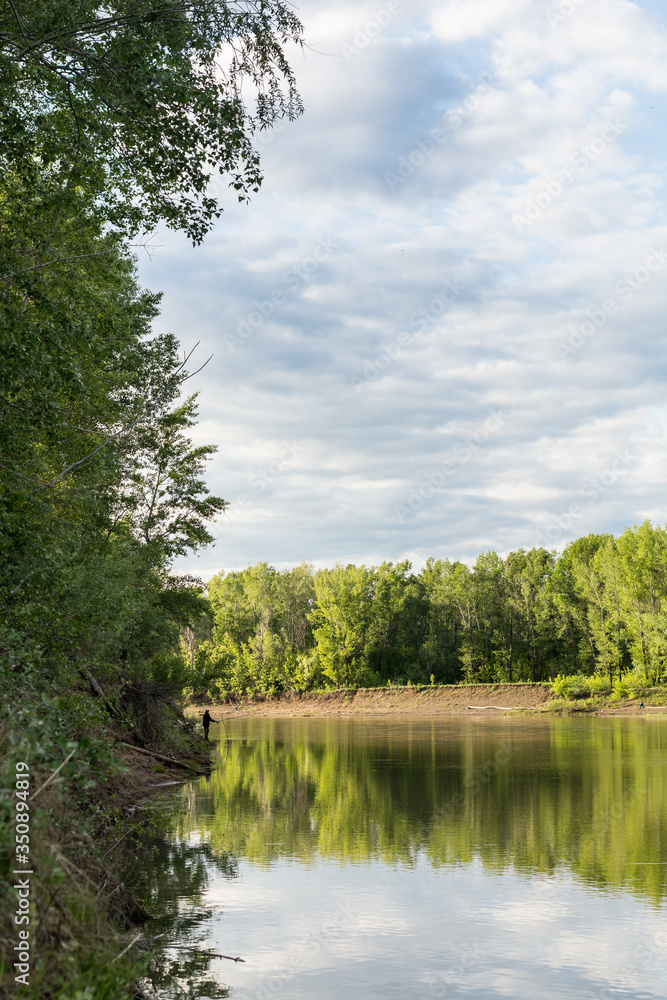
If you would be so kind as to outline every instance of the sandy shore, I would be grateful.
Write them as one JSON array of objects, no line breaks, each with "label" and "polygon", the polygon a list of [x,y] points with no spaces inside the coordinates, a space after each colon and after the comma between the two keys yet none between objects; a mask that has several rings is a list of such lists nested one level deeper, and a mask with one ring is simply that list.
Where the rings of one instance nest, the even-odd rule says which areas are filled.
[{"label": "sandy shore", "polygon": [[512,713],[559,713],[582,712],[618,716],[667,715],[667,704],[655,704],[667,697],[666,689],[646,700],[646,708],[640,709],[638,699],[615,701],[604,698],[584,702],[556,700],[546,684],[496,684],[483,685],[345,690],[307,693],[302,695],[289,692],[267,698],[251,697],[235,698],[225,702],[191,704],[185,713],[191,716],[199,716],[208,706],[215,718],[215,710],[240,717],[304,717],[362,715],[467,715],[471,716],[508,715]]}]

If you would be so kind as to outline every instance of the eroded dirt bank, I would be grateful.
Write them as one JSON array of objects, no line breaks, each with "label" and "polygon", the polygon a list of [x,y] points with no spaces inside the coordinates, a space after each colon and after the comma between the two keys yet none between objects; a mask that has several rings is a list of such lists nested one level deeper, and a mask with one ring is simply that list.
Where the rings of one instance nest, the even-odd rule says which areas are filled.
[{"label": "eroded dirt bank", "polygon": [[494,684],[482,685],[344,690],[299,694],[288,692],[273,696],[234,697],[219,703],[198,701],[187,709],[188,716],[200,716],[206,707],[227,717],[267,716],[286,717],[373,715],[509,715],[513,712],[584,712],[618,716],[667,714],[667,704],[655,704],[667,700],[667,690],[645,698],[645,709],[639,708],[639,699],[613,700],[608,698],[566,702],[556,699],[547,684]]},{"label": "eroded dirt bank", "polygon": [[457,714],[480,710],[486,713],[519,708],[531,709],[547,703],[551,698],[551,691],[546,685],[499,685],[365,689],[307,693],[300,696],[290,692],[261,701],[244,699],[235,706],[240,715],[305,715],[354,714],[381,715],[414,714],[424,715]]}]

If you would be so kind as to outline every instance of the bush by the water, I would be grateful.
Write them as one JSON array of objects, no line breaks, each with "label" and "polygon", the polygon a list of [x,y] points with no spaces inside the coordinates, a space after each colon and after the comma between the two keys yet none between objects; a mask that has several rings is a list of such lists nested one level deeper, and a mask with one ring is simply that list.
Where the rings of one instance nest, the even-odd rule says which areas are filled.
[{"label": "bush by the water", "polygon": [[580,673],[568,676],[559,674],[548,684],[556,697],[569,700],[584,699],[599,696],[607,696],[614,699],[635,698],[645,695],[652,686],[643,668],[637,667],[615,677],[611,683],[609,677],[598,674],[586,675]]}]

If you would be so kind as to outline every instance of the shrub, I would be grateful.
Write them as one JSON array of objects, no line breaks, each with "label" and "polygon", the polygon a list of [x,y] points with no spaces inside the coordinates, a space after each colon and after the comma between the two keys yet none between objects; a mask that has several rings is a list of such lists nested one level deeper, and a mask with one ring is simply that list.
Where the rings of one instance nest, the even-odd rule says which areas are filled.
[{"label": "shrub", "polygon": [[568,700],[586,698],[596,695],[608,694],[611,689],[608,677],[601,675],[588,675],[578,674],[566,676],[559,674],[548,684],[556,697],[568,699]]}]

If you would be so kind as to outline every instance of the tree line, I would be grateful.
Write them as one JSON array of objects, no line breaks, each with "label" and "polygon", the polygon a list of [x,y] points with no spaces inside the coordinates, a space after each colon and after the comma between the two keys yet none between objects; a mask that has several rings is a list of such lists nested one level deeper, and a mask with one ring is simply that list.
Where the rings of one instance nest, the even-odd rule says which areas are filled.
[{"label": "tree line", "polygon": [[420,573],[413,573],[409,561],[372,567],[348,565],[314,571],[308,564],[280,571],[265,563],[214,576],[207,587],[211,611],[189,635],[190,683],[195,693],[304,691],[322,687],[348,687],[414,684],[547,681],[561,674],[604,675],[612,685],[633,670],[647,687],[665,679],[667,655],[667,531],[648,522],[625,530],[617,539],[609,534],[591,534],[569,543],[561,554],[541,548],[515,550],[504,558],[492,551],[480,555],[472,567],[457,561],[429,559]]}]

